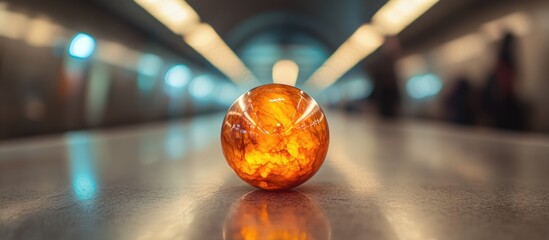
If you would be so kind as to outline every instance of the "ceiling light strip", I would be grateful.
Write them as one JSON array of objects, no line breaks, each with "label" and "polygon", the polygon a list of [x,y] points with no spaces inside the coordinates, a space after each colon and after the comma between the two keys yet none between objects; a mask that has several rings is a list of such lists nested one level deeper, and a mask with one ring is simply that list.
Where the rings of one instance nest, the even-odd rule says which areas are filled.
[{"label": "ceiling light strip", "polygon": [[383,36],[378,33],[374,28],[374,27],[368,24],[364,24],[346,41],[338,48],[318,70],[314,72],[305,85],[308,88],[320,91],[331,85],[336,81],[361,60],[377,49],[383,43]]},{"label": "ceiling light strip", "polygon": [[193,8],[184,1],[180,0],[133,0],[173,32],[183,36],[184,41],[224,74],[230,79],[237,84],[247,86],[259,85],[259,81],[255,78],[251,72],[238,57],[209,24],[201,23],[199,15],[195,12]]},{"label": "ceiling light strip", "polygon": [[314,90],[321,91],[334,83],[359,62],[365,58],[378,48],[383,42],[383,35],[395,35],[401,32],[405,28],[440,0],[391,0],[375,13],[372,19],[372,24],[365,24],[358,28],[357,31],[338,48],[318,70],[314,72],[310,78],[306,81],[305,86]]}]

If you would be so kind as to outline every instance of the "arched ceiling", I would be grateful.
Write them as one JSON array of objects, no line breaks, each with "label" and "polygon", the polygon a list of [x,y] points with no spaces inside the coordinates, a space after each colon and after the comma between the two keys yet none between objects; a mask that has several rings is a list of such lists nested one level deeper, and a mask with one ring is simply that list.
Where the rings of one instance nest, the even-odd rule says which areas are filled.
[{"label": "arched ceiling", "polygon": [[[283,11],[295,16],[299,16],[311,26],[322,31],[322,35],[329,44],[334,49],[346,39],[362,24],[368,21],[375,12],[384,4],[387,0],[371,0],[367,1],[355,0],[322,1],[314,0],[258,0],[187,0],[188,4],[194,8],[204,22],[211,24],[221,37],[225,39],[231,48],[238,44],[238,37],[234,37],[233,32],[238,29],[240,25],[250,19],[266,14]],[[181,39],[170,31],[131,0],[88,0],[103,6],[110,11],[128,21],[166,45],[179,52],[192,60],[206,64],[204,60],[189,47],[184,44]]]},{"label": "arched ceiling", "polygon": [[[245,28],[241,26],[251,19],[259,19],[263,15],[268,15],[279,12],[286,12],[288,16],[301,16],[297,18],[285,19],[289,21],[298,21],[307,26],[333,51],[343,42],[362,24],[368,22],[376,11],[388,1],[385,0],[297,0],[187,0],[188,4],[199,14],[203,22],[210,23],[231,48],[237,47],[250,36],[245,35],[254,33],[254,27]],[[199,64],[209,65],[204,59],[182,41],[180,37],[172,33],[164,26],[131,0],[88,0],[104,7],[108,11],[120,16],[121,20],[130,22],[137,28],[148,34],[153,38],[187,58]],[[402,41],[416,42],[418,37],[440,23],[457,14],[462,14],[482,2],[473,0],[442,0],[436,6],[402,33]],[[268,21],[263,24],[257,24],[256,29],[274,23]]]}]

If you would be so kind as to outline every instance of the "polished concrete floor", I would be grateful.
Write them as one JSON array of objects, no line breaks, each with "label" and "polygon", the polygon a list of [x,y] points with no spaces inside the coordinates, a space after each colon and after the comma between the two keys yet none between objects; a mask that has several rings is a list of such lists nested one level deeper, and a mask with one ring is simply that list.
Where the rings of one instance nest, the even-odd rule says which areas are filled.
[{"label": "polished concrete floor", "polygon": [[408,122],[381,123],[363,116],[348,116],[332,112],[327,114],[331,132],[331,141],[327,160],[317,175],[300,187],[287,192],[266,192],[257,190],[238,179],[226,163],[221,152],[219,134],[222,116],[214,115],[167,123],[77,133],[0,143],[0,239],[549,239],[549,137],[462,128],[435,124]]}]

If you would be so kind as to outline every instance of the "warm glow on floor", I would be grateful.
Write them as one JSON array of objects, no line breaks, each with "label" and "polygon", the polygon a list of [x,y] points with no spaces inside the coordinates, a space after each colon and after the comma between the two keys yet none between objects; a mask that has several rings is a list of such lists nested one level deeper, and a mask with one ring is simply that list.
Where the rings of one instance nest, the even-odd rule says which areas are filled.
[{"label": "warm glow on floor", "polygon": [[301,193],[292,191],[276,192],[255,191],[247,194],[238,201],[232,208],[224,224],[224,239],[232,239],[251,240],[256,239],[289,240],[326,239],[330,239],[330,226],[324,213],[314,200]]}]

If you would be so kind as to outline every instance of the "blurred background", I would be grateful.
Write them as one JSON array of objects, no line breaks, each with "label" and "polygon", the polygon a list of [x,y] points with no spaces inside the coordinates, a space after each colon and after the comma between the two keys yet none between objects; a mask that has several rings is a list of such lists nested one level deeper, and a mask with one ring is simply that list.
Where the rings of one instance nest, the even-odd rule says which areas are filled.
[{"label": "blurred background", "polygon": [[274,82],[294,85],[313,95],[318,102],[328,108],[353,114],[359,113],[382,119],[418,119],[428,121],[441,121],[484,128],[496,128],[517,131],[549,132],[549,40],[549,2],[544,0],[515,1],[511,0],[369,0],[316,1],[312,0],[222,0],[82,0],[78,1],[58,0],[0,0],[0,140],[84,129],[135,124],[225,111],[239,95],[256,86]]}]

